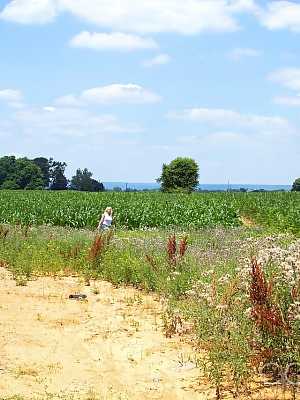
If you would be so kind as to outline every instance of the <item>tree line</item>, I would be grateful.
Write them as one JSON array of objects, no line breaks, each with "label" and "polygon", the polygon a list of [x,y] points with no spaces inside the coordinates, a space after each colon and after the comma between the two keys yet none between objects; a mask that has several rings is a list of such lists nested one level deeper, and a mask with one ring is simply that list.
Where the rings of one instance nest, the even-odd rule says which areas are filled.
[{"label": "tree line", "polygon": [[[172,161],[168,164],[163,164],[162,168],[162,172],[161,176],[156,181],[161,184],[161,190],[165,192],[186,192],[190,193],[196,190],[199,184],[199,167],[197,163],[193,159],[185,157],[178,157]],[[300,192],[300,177],[294,181],[291,191],[295,192]],[[237,191],[242,192],[247,192],[247,189],[241,188]]]},{"label": "tree line", "polygon": [[0,159],[0,189],[5,189],[16,190],[20,189],[35,190],[47,189],[52,190],[66,190],[68,189],[81,191],[98,192],[105,190],[104,185],[100,182],[92,178],[92,173],[86,169],[77,169],[76,173],[69,182],[65,175],[65,170],[68,165],[64,162],[56,161],[52,158],[38,157],[33,159],[23,158],[17,158],[14,156],[5,156]]},{"label": "tree line", "polygon": [[[65,190],[69,189],[73,190],[91,192],[100,192],[105,190],[103,183],[92,178],[93,174],[86,168],[82,170],[79,168],[69,182],[65,175],[65,170],[68,165],[64,162],[56,161],[52,158],[38,157],[33,159],[23,158],[17,158],[14,156],[5,156],[0,159],[0,189],[21,189],[34,190],[38,189],[61,190]],[[199,183],[199,167],[195,160],[185,157],[179,157],[167,164],[163,164],[161,176],[156,180],[161,186],[161,190],[165,192],[184,192],[189,193],[197,190]],[[292,191],[300,191],[300,178],[295,180],[292,187]],[[115,188],[115,191],[121,191],[121,188]]]}]

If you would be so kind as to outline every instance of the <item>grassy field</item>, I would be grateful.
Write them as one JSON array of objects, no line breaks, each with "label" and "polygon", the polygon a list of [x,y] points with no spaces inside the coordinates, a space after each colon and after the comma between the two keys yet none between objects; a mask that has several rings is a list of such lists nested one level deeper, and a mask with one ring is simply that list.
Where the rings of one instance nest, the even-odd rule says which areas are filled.
[{"label": "grassy field", "polygon": [[[60,279],[67,276],[77,276],[97,294],[97,282],[108,281],[117,286],[132,286],[146,293],[157,293],[165,306],[162,318],[163,330],[167,338],[180,336],[191,337],[194,347],[193,361],[215,388],[215,398],[226,397],[282,399],[296,399],[299,395],[297,382],[300,362],[300,253],[299,227],[300,196],[294,193],[220,194],[171,195],[156,193],[104,193],[99,194],[32,192],[15,192],[3,191],[0,195],[0,265],[10,272],[17,286],[25,289],[40,277],[48,276]],[[115,232],[98,236],[94,230],[100,213],[108,205],[114,207],[117,216]],[[265,383],[271,384],[272,380],[280,381],[286,391],[276,397],[264,397]],[[258,378],[263,388],[258,390]],[[259,392],[262,397],[254,397]]]}]

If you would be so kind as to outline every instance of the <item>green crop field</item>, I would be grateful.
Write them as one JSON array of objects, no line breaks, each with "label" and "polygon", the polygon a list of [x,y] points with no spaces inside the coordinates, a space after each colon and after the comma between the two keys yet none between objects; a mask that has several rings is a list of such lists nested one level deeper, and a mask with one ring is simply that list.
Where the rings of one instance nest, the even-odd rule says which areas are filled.
[{"label": "green crop field", "polygon": [[109,192],[101,193],[58,192],[36,191],[0,191],[0,223],[9,223],[13,224],[67,226],[77,228],[95,228],[100,216],[106,206],[112,206],[115,213],[115,227],[133,229],[179,227],[186,229],[218,226],[233,227],[241,224],[240,217],[244,216],[251,219],[254,223],[279,230],[287,230],[295,232],[300,231],[300,196],[296,193],[195,193],[190,195],[184,194],[142,193],[115,193]]}]

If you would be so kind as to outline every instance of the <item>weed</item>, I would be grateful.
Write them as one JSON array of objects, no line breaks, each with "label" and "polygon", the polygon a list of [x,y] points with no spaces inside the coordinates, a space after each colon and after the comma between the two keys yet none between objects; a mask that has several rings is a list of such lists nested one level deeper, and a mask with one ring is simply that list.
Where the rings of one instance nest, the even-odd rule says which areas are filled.
[{"label": "weed", "polygon": [[5,240],[7,237],[9,233],[9,228],[5,226],[1,225],[0,226],[0,239]]},{"label": "weed", "polygon": [[16,286],[27,286],[28,280],[24,277],[17,276],[16,278],[15,276]]}]

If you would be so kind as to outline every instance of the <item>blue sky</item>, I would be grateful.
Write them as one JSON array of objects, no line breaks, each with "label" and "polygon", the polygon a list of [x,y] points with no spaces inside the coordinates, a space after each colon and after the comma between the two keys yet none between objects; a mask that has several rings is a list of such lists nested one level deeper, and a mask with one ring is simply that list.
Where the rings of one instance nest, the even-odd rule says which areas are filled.
[{"label": "blue sky", "polygon": [[300,173],[299,161],[300,157],[300,3],[295,1],[223,0],[74,0],[0,0],[0,45],[1,63],[0,86],[0,127],[1,155],[12,154],[31,157],[45,156],[68,162],[68,176],[78,168],[90,168],[96,178],[104,181],[151,182],[159,176],[162,164],[178,156],[194,157],[200,166],[200,182],[205,183],[227,183],[290,184]]}]

